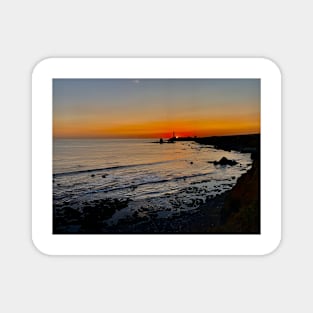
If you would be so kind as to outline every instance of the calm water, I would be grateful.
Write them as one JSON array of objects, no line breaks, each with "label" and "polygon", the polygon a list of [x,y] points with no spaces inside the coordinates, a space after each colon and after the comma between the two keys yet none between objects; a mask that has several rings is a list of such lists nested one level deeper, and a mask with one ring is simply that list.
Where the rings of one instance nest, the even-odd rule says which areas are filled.
[{"label": "calm water", "polygon": [[[53,190],[54,204],[59,205],[69,204],[78,208],[83,201],[107,198],[132,199],[127,208],[115,213],[110,222],[115,224],[122,218],[126,218],[140,208],[158,213],[159,217],[164,217],[186,211],[194,210],[208,198],[232,188],[238,178],[249,169],[252,162],[249,154],[243,154],[236,152],[226,152],[192,142],[177,142],[173,144],[161,144],[152,143],[153,139],[110,140],[106,139],[73,139],[54,140],[53,163]],[[208,161],[218,160],[223,156],[237,161],[239,165],[222,167],[214,165]]]}]

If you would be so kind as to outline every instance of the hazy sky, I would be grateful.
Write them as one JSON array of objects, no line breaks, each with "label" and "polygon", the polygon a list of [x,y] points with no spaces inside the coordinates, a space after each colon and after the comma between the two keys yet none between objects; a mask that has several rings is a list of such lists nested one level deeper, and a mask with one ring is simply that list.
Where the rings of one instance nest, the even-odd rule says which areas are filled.
[{"label": "hazy sky", "polygon": [[64,138],[106,137],[111,138],[152,138],[169,137],[174,130],[177,136],[202,136],[235,134],[260,133],[260,80],[256,79],[53,79],[53,137]]}]

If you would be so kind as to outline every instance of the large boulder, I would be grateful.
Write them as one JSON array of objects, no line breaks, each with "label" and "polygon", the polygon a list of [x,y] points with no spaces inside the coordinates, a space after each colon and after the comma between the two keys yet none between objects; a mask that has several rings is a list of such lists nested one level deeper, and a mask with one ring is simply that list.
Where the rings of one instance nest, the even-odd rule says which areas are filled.
[{"label": "large boulder", "polygon": [[234,160],[230,160],[225,157],[223,157],[218,161],[214,161],[214,165],[220,165],[224,166],[226,165],[233,166],[237,164],[238,163]]}]

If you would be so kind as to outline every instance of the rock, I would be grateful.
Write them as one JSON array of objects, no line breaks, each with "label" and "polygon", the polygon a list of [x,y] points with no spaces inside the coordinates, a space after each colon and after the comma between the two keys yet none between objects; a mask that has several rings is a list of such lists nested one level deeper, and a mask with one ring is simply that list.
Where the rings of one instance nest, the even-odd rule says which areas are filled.
[{"label": "rock", "polygon": [[225,157],[223,157],[218,161],[214,161],[214,165],[221,165],[223,166],[228,165],[233,166],[237,164],[238,163],[234,160],[230,160]]},{"label": "rock", "polygon": [[190,163],[191,164],[193,164],[192,160]]},{"label": "rock", "polygon": [[102,178],[106,178],[106,176],[108,175],[104,174],[103,173]]},{"label": "rock", "polygon": [[95,177],[94,173],[93,175],[92,173],[91,177]]}]

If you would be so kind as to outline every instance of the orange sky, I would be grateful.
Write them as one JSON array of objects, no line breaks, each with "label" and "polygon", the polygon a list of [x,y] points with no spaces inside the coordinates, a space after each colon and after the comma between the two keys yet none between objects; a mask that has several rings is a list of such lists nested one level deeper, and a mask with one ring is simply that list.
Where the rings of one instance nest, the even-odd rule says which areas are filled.
[{"label": "orange sky", "polygon": [[259,80],[126,80],[54,80],[53,127],[54,138],[166,138],[171,136],[173,131],[179,136],[202,136],[237,134],[260,133],[260,85]]},{"label": "orange sky", "polygon": [[249,116],[247,117],[209,119],[200,119],[187,121],[175,120],[164,120],[136,123],[127,122],[120,120],[109,124],[101,122],[96,118],[84,121],[69,121],[60,119],[54,122],[54,136],[60,138],[83,138],[90,137],[99,138],[103,137],[116,138],[150,138],[169,137],[174,130],[177,136],[203,136],[220,135],[235,134],[256,133],[260,133],[260,123],[259,116]]}]

